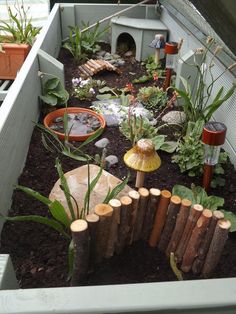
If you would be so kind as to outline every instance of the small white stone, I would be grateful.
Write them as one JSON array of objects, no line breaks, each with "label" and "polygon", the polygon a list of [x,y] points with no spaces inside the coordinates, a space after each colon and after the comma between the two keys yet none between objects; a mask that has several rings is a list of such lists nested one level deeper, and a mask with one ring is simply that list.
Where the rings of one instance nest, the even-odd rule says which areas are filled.
[{"label": "small white stone", "polygon": [[109,143],[109,140],[106,138],[102,138],[102,139],[96,142],[95,145],[97,148],[101,148],[101,149],[106,147]]},{"label": "small white stone", "polygon": [[106,160],[108,169],[112,166],[118,163],[118,159],[117,156],[113,155],[110,155],[106,157],[105,160]]},{"label": "small white stone", "polygon": [[182,111],[171,111],[169,112],[162,117],[162,121],[169,124],[173,123],[178,124],[183,124],[186,120],[186,116],[184,112]]}]

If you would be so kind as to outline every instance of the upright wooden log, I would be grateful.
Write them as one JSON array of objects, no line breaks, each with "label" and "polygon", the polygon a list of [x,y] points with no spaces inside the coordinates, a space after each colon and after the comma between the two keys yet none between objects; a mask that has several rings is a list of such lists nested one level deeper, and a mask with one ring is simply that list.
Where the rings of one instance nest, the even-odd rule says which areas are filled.
[{"label": "upright wooden log", "polygon": [[200,245],[198,252],[197,257],[194,261],[192,268],[193,273],[196,274],[201,273],[201,271],[203,267],[207,253],[209,249],[212,239],[215,229],[217,222],[219,219],[223,219],[224,217],[224,213],[218,210],[215,210],[213,213],[212,218],[211,220],[205,236],[201,244]]},{"label": "upright wooden log", "polygon": [[129,191],[128,195],[132,200],[132,206],[130,222],[130,228],[128,236],[128,241],[126,242],[130,245],[132,244],[133,240],[134,232],[134,228],[137,215],[138,208],[140,199],[140,195],[136,190],[133,190]]},{"label": "upright wooden log", "polygon": [[109,205],[113,208],[112,222],[111,223],[109,235],[108,239],[107,248],[105,253],[105,257],[108,258],[113,256],[118,237],[118,226],[120,223],[120,218],[121,204],[120,200],[116,199],[112,199],[109,201]]},{"label": "upright wooden log", "polygon": [[72,235],[72,237],[74,245],[74,257],[73,272],[71,282],[71,286],[75,286],[80,284],[83,283],[83,282],[87,275],[89,263],[89,240],[88,225],[86,221],[81,219],[80,219],[73,221],[70,227]]},{"label": "upright wooden log", "polygon": [[95,258],[96,254],[96,242],[97,228],[99,220],[99,216],[95,214],[88,214],[87,216],[86,214],[85,220],[86,220],[88,224],[89,236],[89,271],[93,271]]},{"label": "upright wooden log", "polygon": [[131,198],[127,196],[123,196],[120,200],[121,204],[120,217],[120,223],[118,229],[118,237],[117,242],[115,248],[116,253],[120,254],[123,250],[125,246],[127,243],[130,226],[130,222],[132,206],[132,200]]},{"label": "upright wooden log", "polygon": [[112,217],[113,209],[110,205],[106,204],[97,204],[94,209],[94,213],[99,216],[99,221],[97,229],[96,250],[96,255],[95,262],[99,263],[105,255],[107,248],[108,239],[110,231],[112,221]]},{"label": "upright wooden log", "polygon": [[187,246],[193,230],[196,223],[202,213],[203,209],[203,207],[199,204],[195,204],[191,209],[182,235],[177,247],[175,254],[175,256],[177,260],[177,262],[181,262],[185,251]]},{"label": "upright wooden log", "polygon": [[158,203],[160,198],[161,192],[160,190],[155,188],[151,188],[149,191],[149,199],[145,217],[144,220],[143,227],[142,238],[146,240],[149,238],[153,225],[156,212]]},{"label": "upright wooden log", "polygon": [[170,201],[171,196],[171,192],[167,190],[163,190],[162,192],[161,190],[161,195],[156,214],[153,226],[149,240],[149,244],[151,247],[155,247],[159,241],[162,230],[164,226],[166,220],[166,216],[168,208]]},{"label": "upright wooden log", "polygon": [[160,251],[165,251],[171,238],[171,236],[175,226],[177,215],[179,211],[181,203],[181,200],[179,196],[173,195],[170,200],[170,203],[168,209],[167,216],[163,231],[162,232],[161,237],[159,242],[158,247]]},{"label": "upright wooden log", "polygon": [[228,237],[228,234],[231,226],[231,222],[225,219],[221,219],[217,222],[214,234],[207,254],[202,273],[205,278],[209,277],[210,275],[217,265],[223,251],[224,246]]},{"label": "upright wooden log", "polygon": [[186,199],[182,199],[180,209],[178,215],[177,214],[176,224],[170,240],[166,250],[166,254],[169,259],[169,257],[171,252],[175,253],[177,246],[180,240],[185,227],[189,214],[191,205],[192,205],[191,201],[190,201]]},{"label": "upright wooden log", "polygon": [[148,189],[142,187],[138,189],[140,196],[139,204],[136,219],[134,229],[134,235],[133,240],[136,241],[140,240],[142,235],[142,231],[144,220],[145,215],[147,210],[149,196],[149,192]]},{"label": "upright wooden log", "polygon": [[183,257],[181,268],[181,270],[185,272],[189,272],[191,270],[193,262],[197,255],[201,242],[206,234],[207,228],[209,224],[212,217],[212,213],[213,212],[208,209],[204,209],[194,228],[190,238],[184,254]]}]

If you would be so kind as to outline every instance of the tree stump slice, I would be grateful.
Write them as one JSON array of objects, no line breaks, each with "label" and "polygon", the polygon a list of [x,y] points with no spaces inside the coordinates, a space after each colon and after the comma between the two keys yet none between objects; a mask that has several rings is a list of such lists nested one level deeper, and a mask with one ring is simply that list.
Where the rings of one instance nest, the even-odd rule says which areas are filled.
[{"label": "tree stump slice", "polygon": [[130,226],[130,220],[132,208],[132,200],[131,198],[127,196],[124,196],[120,198],[121,205],[120,214],[120,223],[118,229],[118,237],[115,249],[116,253],[119,254],[123,251],[124,248],[127,243]]},{"label": "tree stump slice", "polygon": [[175,226],[177,215],[179,211],[181,203],[181,200],[179,196],[173,195],[170,200],[170,203],[168,209],[166,221],[162,232],[161,237],[159,242],[158,247],[160,251],[165,251],[171,238],[171,236]]},{"label": "tree stump slice", "polygon": [[223,219],[224,217],[224,213],[218,210],[215,210],[213,213],[212,218],[211,220],[205,236],[199,248],[198,252],[197,257],[194,261],[192,268],[192,270],[194,274],[198,274],[202,272],[201,271],[203,267],[207,253],[209,249],[212,239],[215,229],[217,222],[219,219]]},{"label": "tree stump slice", "polygon": [[73,270],[71,282],[71,286],[76,286],[82,283],[86,278],[88,272],[89,262],[89,240],[88,225],[86,221],[81,219],[80,219],[73,221],[70,227],[72,235],[72,237],[74,245],[74,257]]},{"label": "tree stump slice", "polygon": [[106,204],[97,204],[94,209],[94,213],[99,216],[99,221],[97,229],[96,250],[96,256],[95,260],[98,264],[99,263],[105,255],[107,248],[108,239],[110,231],[112,220],[113,209],[110,205]]},{"label": "tree stump slice", "polygon": [[151,188],[149,191],[149,199],[146,214],[144,219],[143,228],[142,238],[145,240],[146,240],[149,238],[153,225],[156,212],[158,204],[160,198],[161,192],[160,190],[155,188]]},{"label": "tree stump slice", "polygon": [[189,272],[191,270],[194,259],[197,257],[198,250],[202,241],[203,241],[205,235],[209,224],[212,217],[212,213],[213,212],[208,209],[204,209],[194,228],[187,246],[184,254],[183,257],[181,268],[181,270],[185,272]]},{"label": "tree stump slice", "polygon": [[132,200],[132,206],[130,222],[130,228],[128,238],[128,244],[131,245],[133,241],[134,233],[135,222],[136,222],[138,208],[140,199],[140,194],[135,190],[133,190],[129,192],[128,195]]},{"label": "tree stump slice", "polygon": [[171,252],[175,253],[177,246],[180,240],[186,224],[189,214],[191,205],[192,205],[191,201],[190,201],[186,199],[182,199],[180,209],[178,215],[177,214],[176,224],[170,240],[166,250],[166,254],[169,259],[169,257]]},{"label": "tree stump slice", "polygon": [[139,206],[138,207],[136,219],[134,229],[134,235],[133,240],[136,241],[140,240],[142,235],[142,231],[144,220],[145,215],[147,210],[149,196],[149,192],[148,189],[142,187],[138,189],[138,193],[140,194]]},{"label": "tree stump slice", "polygon": [[202,214],[203,208],[200,204],[195,204],[191,209],[182,235],[177,247],[175,254],[175,258],[177,259],[177,262],[181,262],[189,240],[191,236],[192,232],[197,221],[201,214]]},{"label": "tree stump slice", "polygon": [[161,233],[165,223],[166,219],[167,212],[170,201],[171,196],[171,192],[167,190],[163,190],[162,192],[161,190],[161,195],[160,199],[156,213],[154,222],[153,226],[149,240],[149,245],[152,247],[156,247],[158,242],[160,238]]},{"label": "tree stump slice", "polygon": [[202,273],[203,277],[208,278],[213,271],[217,265],[219,261],[224,248],[224,246],[227,240],[229,231],[231,226],[231,222],[225,219],[221,219],[217,222],[214,234],[207,254]]},{"label": "tree stump slice", "polygon": [[118,239],[118,225],[120,224],[120,220],[121,202],[117,199],[112,199],[109,201],[109,205],[113,208],[113,212],[111,226],[108,239],[107,248],[105,253],[105,257],[108,258],[113,256],[115,249],[116,244]]},{"label": "tree stump slice", "polygon": [[97,228],[99,220],[99,216],[98,216],[95,214],[88,214],[87,216],[86,214],[85,220],[86,220],[88,224],[89,236],[89,271],[92,272],[94,268],[94,264],[96,253],[96,242]]}]

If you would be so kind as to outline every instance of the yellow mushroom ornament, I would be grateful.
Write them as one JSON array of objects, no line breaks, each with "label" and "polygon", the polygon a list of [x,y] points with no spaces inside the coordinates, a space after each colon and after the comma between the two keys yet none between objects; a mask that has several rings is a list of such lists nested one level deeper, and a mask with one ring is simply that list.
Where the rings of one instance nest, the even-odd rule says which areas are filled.
[{"label": "yellow mushroom ornament", "polygon": [[135,170],[137,170],[137,173],[135,187],[139,188],[143,186],[144,182],[145,174],[147,172],[151,172],[159,168],[161,164],[161,160],[158,154],[156,153],[154,144],[153,143],[150,139],[140,139],[133,148],[126,152],[124,156],[124,161],[127,166]]}]

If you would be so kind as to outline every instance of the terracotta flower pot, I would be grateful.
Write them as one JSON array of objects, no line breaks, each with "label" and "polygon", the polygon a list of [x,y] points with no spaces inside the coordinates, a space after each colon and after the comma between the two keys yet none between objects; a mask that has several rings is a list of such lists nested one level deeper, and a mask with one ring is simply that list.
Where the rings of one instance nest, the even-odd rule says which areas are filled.
[{"label": "terracotta flower pot", "polygon": [[[44,125],[57,135],[59,139],[64,140],[65,138],[65,134],[51,128],[52,125],[56,118],[63,117],[65,112],[67,112],[67,114],[72,114],[87,113],[92,116],[96,118],[97,118],[100,123],[100,128],[105,128],[105,120],[102,115],[99,114],[92,110],[78,107],[67,107],[69,108],[64,108],[53,111],[46,115],[44,119]],[[90,136],[94,134],[97,130],[93,131],[93,132],[85,134],[73,134],[69,135],[69,141],[84,141]]]},{"label": "terracotta flower pot", "polygon": [[26,44],[5,43],[1,43],[0,45],[2,46],[2,51],[0,51],[0,79],[15,79],[16,76],[28,54],[31,48],[32,47]]}]

